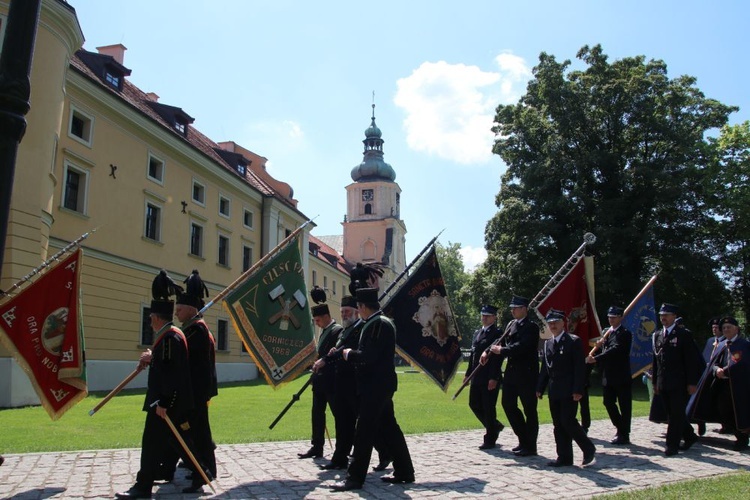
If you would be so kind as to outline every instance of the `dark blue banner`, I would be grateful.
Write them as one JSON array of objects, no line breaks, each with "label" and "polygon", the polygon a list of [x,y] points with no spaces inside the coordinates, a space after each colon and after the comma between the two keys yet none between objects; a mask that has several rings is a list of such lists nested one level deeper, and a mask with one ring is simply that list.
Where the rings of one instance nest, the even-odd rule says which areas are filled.
[{"label": "dark blue banner", "polygon": [[633,333],[630,358],[631,374],[634,378],[649,368],[653,362],[652,335],[657,325],[652,281],[628,307],[623,319],[623,325]]}]

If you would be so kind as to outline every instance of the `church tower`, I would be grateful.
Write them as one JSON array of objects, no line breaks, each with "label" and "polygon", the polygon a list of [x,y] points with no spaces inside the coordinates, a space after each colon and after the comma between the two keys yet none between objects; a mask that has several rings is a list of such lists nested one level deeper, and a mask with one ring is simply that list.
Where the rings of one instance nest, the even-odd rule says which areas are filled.
[{"label": "church tower", "polygon": [[376,126],[373,103],[371,123],[365,132],[363,160],[350,171],[353,183],[346,186],[347,194],[347,213],[343,226],[343,257],[351,263],[363,263],[380,262],[388,269],[380,283],[381,290],[385,290],[390,283],[405,269],[405,242],[406,226],[400,215],[401,187],[395,182],[396,174],[393,168],[384,161],[382,131]]}]

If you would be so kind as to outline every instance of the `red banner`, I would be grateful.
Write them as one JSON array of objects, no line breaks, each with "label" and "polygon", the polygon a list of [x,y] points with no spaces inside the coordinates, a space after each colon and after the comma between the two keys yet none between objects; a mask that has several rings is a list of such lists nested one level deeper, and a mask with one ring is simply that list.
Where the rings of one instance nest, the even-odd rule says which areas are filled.
[{"label": "red banner", "polygon": [[81,254],[79,250],[53,266],[41,277],[17,295],[0,305],[0,339],[29,377],[42,405],[54,421],[87,395],[83,334],[81,324],[79,293]]},{"label": "red banner", "polygon": [[542,320],[549,310],[553,308],[564,312],[566,317],[566,331],[574,334],[581,338],[584,350],[588,353],[589,345],[589,340],[600,336],[601,328],[594,307],[593,293],[589,293],[586,276],[586,266],[583,257],[548,295],[539,303],[536,309]]}]

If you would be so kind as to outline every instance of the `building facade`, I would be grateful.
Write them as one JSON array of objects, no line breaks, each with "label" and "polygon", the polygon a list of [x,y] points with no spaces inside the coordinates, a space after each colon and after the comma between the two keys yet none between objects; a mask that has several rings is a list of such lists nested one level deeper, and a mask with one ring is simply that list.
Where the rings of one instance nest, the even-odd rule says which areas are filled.
[{"label": "building facade", "polygon": [[[179,283],[197,268],[213,297],[308,219],[298,208],[291,186],[267,174],[265,158],[231,141],[216,143],[192,126],[193,119],[180,103],[163,103],[155,93],[146,92],[129,83],[124,45],[100,46],[96,52],[81,49],[84,39],[74,8],[63,0],[43,0],[31,74],[31,110],[27,116],[27,131],[19,147],[0,289],[6,289],[55,252],[84,233],[93,232],[83,243],[84,255],[81,279],[89,391],[109,390],[134,369],[140,353],[154,341],[148,322],[151,281],[161,268]],[[221,381],[248,380],[258,375],[220,303],[208,310],[205,317],[217,340],[217,370]],[[300,236],[308,284],[329,282],[334,291],[348,281],[347,264],[335,251],[309,234],[312,224]],[[0,408],[38,403],[29,381],[7,352],[0,347]],[[0,28],[5,26],[9,2],[0,0]],[[331,310],[338,310],[341,294],[329,294]],[[145,386],[145,374],[140,374],[131,387]]]}]

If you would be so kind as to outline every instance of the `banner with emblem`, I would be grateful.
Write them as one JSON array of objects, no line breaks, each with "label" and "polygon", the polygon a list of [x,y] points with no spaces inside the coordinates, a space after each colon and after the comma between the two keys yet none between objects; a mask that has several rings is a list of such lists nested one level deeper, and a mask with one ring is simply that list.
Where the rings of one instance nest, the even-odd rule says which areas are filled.
[{"label": "banner with emblem", "polygon": [[311,311],[306,296],[304,274],[299,246],[299,238],[294,238],[284,247],[280,249],[259,268],[253,272],[224,299],[224,305],[246,349],[269,384],[275,388],[294,379],[298,374],[310,367],[316,358]]},{"label": "banner with emblem", "polygon": [[53,420],[57,420],[69,409],[88,395],[87,389],[83,331],[79,292],[82,253],[80,249],[50,267],[47,272],[18,294],[0,304],[0,340],[27,374],[44,408]]},{"label": "banner with emblem", "polygon": [[461,359],[460,336],[451,307],[440,268],[434,245],[423,259],[419,266],[390,298],[382,308],[385,315],[393,319],[397,333],[397,353],[411,365],[421,370],[443,390],[447,391],[449,385],[456,372]]},{"label": "banner with emblem", "polygon": [[653,360],[652,336],[657,324],[657,318],[654,300],[653,284],[656,279],[654,275],[626,309],[623,316],[623,324],[633,335],[632,340],[630,358],[631,375],[634,378],[650,368]]},{"label": "banner with emblem", "polygon": [[[548,310],[553,308],[563,311],[566,317],[567,323],[566,331],[574,334],[581,338],[583,347],[588,354],[589,340],[598,337],[602,331],[595,307],[593,279],[593,257],[584,257],[579,259],[567,273],[534,308],[545,326],[544,317]],[[549,338],[550,334],[547,330],[542,337]]]}]

